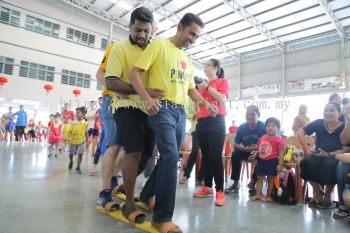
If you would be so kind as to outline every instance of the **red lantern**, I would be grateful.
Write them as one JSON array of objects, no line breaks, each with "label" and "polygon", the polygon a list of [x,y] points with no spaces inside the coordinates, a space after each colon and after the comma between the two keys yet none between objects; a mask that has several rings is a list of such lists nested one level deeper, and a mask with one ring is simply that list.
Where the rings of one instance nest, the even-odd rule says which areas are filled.
[{"label": "red lantern", "polygon": [[52,85],[48,84],[44,85],[44,88],[46,91],[48,93],[54,89]]},{"label": "red lantern", "polygon": [[8,79],[6,77],[2,76],[0,76],[0,86],[2,86],[8,82]]},{"label": "red lantern", "polygon": [[74,97],[78,97],[81,93],[82,92],[78,89],[74,89],[73,92],[73,94],[76,96]]}]

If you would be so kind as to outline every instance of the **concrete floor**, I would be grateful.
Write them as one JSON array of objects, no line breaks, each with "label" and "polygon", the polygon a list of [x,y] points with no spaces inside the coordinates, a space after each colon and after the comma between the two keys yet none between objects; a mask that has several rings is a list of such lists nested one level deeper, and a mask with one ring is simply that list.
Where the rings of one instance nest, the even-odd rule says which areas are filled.
[{"label": "concrete floor", "polygon": [[[85,233],[95,232],[116,233],[142,232],[130,226],[100,213],[95,210],[98,191],[101,183],[100,176],[92,177],[88,175],[88,167],[91,162],[91,158],[85,158],[82,167],[83,175],[78,175],[67,170],[68,155],[64,153],[57,158],[47,158],[45,144],[26,143],[22,144],[0,142],[0,233]],[[332,219],[331,210],[313,210],[304,205],[299,205],[291,207],[274,204],[266,204],[248,201],[247,189],[241,189],[240,193],[226,195],[225,207],[215,207],[213,204],[214,198],[198,199],[192,199],[192,193],[195,187],[193,178],[188,184],[178,186],[176,207],[174,221],[180,224],[185,233],[233,232],[238,233],[242,232],[267,233],[276,232],[281,233],[318,232],[316,233],[350,232],[350,224],[346,222]],[[139,188],[142,179],[137,181]]]}]

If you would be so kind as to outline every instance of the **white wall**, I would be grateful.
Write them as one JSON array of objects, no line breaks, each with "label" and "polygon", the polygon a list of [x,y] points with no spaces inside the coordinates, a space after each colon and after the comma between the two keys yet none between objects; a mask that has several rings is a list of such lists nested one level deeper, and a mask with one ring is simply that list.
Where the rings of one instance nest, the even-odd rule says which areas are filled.
[{"label": "white wall", "polygon": [[[18,0],[12,0],[10,1],[0,2],[2,6],[21,12],[21,17],[20,26],[18,27],[0,23],[0,56],[8,57],[15,59],[15,64],[13,75],[5,75],[10,80],[0,91],[0,105],[17,105],[19,104],[4,103],[14,99],[34,101],[42,103],[38,108],[46,108],[49,106],[49,112],[55,112],[62,102],[72,102],[73,106],[83,105],[87,102],[100,96],[100,91],[96,90],[97,83],[95,78],[95,74],[104,52],[100,47],[102,38],[108,39],[109,29],[109,24],[85,13],[78,13],[78,9],[70,8],[65,9],[63,4],[48,1],[28,0],[24,1]],[[19,65],[21,60],[55,67],[54,83],[21,77],[19,77]],[[60,31],[59,38],[48,36],[25,29],[25,20],[27,14],[60,25]],[[90,89],[61,84],[61,75],[62,69],[65,69],[91,75],[91,79]],[[66,39],[66,35],[67,27],[75,29],[95,35],[95,47],[90,47],[73,42]],[[114,40],[125,38],[128,32],[118,30],[114,30],[113,35]],[[55,89],[47,95],[43,87],[47,83],[53,85]],[[81,90],[81,94],[78,99],[71,93],[74,88]]]}]

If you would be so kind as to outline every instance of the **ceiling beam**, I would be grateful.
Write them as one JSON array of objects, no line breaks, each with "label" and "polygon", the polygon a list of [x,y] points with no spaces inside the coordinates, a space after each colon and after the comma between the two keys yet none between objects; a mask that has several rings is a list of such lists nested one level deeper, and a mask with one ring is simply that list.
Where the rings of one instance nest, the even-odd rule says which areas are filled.
[{"label": "ceiling beam", "polygon": [[342,38],[345,38],[346,33],[345,33],[344,29],[337,18],[335,14],[328,3],[327,0],[315,0],[321,7],[323,9],[338,33]]},{"label": "ceiling beam", "polygon": [[223,2],[234,10],[234,12],[238,13],[244,20],[250,24],[255,28],[278,48],[282,51],[284,52],[285,51],[285,47],[284,43],[267,28],[260,22],[251,14],[235,0],[229,1],[231,0],[220,0]]},{"label": "ceiling beam", "polygon": [[114,22],[110,15],[106,14],[106,13],[103,9],[99,9],[86,1],[80,0],[81,1],[66,0],[62,0],[60,1],[64,2],[69,5],[79,9],[79,10],[83,11],[108,22],[113,22],[113,24],[124,31],[128,33],[129,33],[129,29],[124,25],[121,24],[117,22]]},{"label": "ceiling beam", "polygon": [[[203,32],[200,37],[202,39],[208,43],[212,44],[215,47],[220,49],[224,52],[226,53],[235,60],[240,61],[240,54],[230,48],[207,33]],[[168,10],[164,7],[157,3],[153,1],[147,1],[147,7],[149,7],[152,11],[156,11],[159,14],[166,19],[170,20],[175,25],[177,25],[182,17]],[[192,58],[198,61],[203,65],[205,61],[204,61],[192,54],[189,54]]]}]

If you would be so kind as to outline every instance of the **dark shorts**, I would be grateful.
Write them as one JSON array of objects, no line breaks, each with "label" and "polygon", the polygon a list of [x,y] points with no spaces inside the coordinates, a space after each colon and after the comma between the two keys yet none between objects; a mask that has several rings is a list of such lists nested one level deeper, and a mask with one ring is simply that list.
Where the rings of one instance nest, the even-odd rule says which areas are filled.
[{"label": "dark shorts", "polygon": [[256,167],[256,172],[258,176],[275,176],[277,175],[277,171],[276,169],[278,165],[278,160],[277,158],[275,159],[265,160],[259,159]]},{"label": "dark shorts", "polygon": [[117,130],[117,137],[118,145],[124,146],[126,153],[140,152],[142,151],[144,155],[152,155],[153,150],[155,143],[155,137],[153,132],[149,124],[148,115],[138,109],[130,108],[118,108],[114,116],[115,118]]},{"label": "dark shorts", "polygon": [[93,137],[97,137],[98,135],[98,131],[99,133],[98,129],[89,128],[88,132],[89,138],[92,134]]}]

